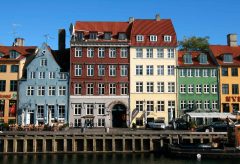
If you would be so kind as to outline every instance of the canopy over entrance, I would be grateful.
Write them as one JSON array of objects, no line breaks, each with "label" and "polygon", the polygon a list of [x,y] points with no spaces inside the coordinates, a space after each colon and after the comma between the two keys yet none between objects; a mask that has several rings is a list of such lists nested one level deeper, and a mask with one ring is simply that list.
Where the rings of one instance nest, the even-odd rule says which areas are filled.
[{"label": "canopy over entrance", "polygon": [[206,113],[200,113],[188,112],[190,113],[186,113],[186,115],[191,117],[192,118],[215,118],[226,119],[227,117],[231,119],[236,119],[236,115],[234,115],[230,113],[219,113],[215,112],[209,113],[204,112]]}]

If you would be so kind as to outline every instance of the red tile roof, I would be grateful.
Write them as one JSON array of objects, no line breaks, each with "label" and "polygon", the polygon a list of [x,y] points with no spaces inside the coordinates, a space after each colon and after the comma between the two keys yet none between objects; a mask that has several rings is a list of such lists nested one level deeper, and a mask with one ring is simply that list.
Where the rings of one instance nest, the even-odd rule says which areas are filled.
[{"label": "red tile roof", "polygon": [[[203,52],[197,51],[190,51],[192,52],[186,51],[178,51],[178,66],[183,67],[208,67],[217,66],[211,57],[208,53],[203,53],[206,54],[208,59],[208,63],[206,64],[200,64],[198,57],[199,57],[199,55]],[[189,54],[193,57],[192,58],[193,63],[191,64],[185,64],[184,61],[183,57],[185,54]]]},{"label": "red tile roof", "polygon": [[[154,20],[142,20],[138,19],[133,22],[131,33],[131,45],[134,46],[168,46],[173,47],[177,46],[177,39],[175,30],[171,20],[169,19],[162,19],[158,21]],[[151,35],[156,35],[159,37],[158,38],[157,42],[150,42],[149,37]],[[164,35],[169,35],[172,37],[172,41],[170,42],[165,42],[163,41]],[[137,42],[136,39],[136,35],[144,35],[144,41],[142,42]]]},{"label": "red tile roof", "polygon": [[[209,48],[212,53],[216,59],[219,65],[224,66],[240,66],[240,46],[234,47],[229,46],[225,45],[210,45]],[[233,63],[224,63],[223,60],[223,54],[232,54],[233,56]]]},{"label": "red tile roof", "polygon": [[[36,48],[38,47],[32,46],[0,46],[0,53],[4,55],[1,59],[0,57],[0,60],[20,60],[25,57],[29,55],[34,53]],[[12,50],[17,51],[20,55],[20,57],[16,59],[9,59],[10,50],[11,52]]]}]

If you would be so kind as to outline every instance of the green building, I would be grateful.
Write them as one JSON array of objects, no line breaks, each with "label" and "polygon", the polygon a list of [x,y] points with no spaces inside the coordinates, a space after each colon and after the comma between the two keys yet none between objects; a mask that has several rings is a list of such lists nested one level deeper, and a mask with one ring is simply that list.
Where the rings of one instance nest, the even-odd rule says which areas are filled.
[{"label": "green building", "polygon": [[[191,112],[200,112],[204,113],[209,112],[219,112],[218,76],[218,69],[217,65],[208,53],[196,52],[179,51],[178,54],[178,116],[181,116],[186,113]],[[206,124],[208,120],[206,119],[196,119],[198,124]]]}]

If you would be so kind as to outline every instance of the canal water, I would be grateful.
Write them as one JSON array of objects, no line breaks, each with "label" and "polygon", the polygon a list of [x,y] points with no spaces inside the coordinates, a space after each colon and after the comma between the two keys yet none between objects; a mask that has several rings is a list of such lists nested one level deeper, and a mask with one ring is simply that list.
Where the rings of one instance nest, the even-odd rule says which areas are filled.
[{"label": "canal water", "polygon": [[150,153],[124,154],[120,154],[115,153],[117,154],[43,154],[37,155],[33,154],[27,155],[0,155],[0,164],[231,164],[235,164],[240,163],[240,159],[204,159],[200,160],[194,159],[176,159],[164,157],[163,155],[154,154]]}]

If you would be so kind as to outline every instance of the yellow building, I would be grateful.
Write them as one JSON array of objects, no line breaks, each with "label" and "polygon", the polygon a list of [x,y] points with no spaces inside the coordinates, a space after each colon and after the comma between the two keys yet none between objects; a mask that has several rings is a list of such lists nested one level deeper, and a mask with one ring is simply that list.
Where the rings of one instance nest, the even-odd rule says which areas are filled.
[{"label": "yellow building", "polygon": [[239,111],[240,99],[239,89],[240,83],[240,74],[239,76],[240,70],[240,46],[237,45],[237,35],[235,34],[229,34],[227,37],[228,41],[228,45],[223,46],[219,45],[212,45],[210,46],[210,50],[212,54],[215,58],[217,62],[220,67],[219,74],[220,72],[219,81],[220,81],[219,86],[221,112],[231,113],[235,113]]},{"label": "yellow building", "polygon": [[26,64],[26,59],[30,59],[30,55],[34,53],[35,51],[35,47],[23,46],[23,39],[17,38],[13,46],[0,46],[0,122],[11,123],[15,123],[16,121],[17,105],[17,99],[18,81],[22,76],[23,72],[22,72],[25,62]]},{"label": "yellow building", "polygon": [[175,117],[176,113],[176,68],[177,59],[176,48],[176,35],[171,20],[161,19],[157,15],[155,20],[134,20],[133,22],[131,34],[130,57],[130,108],[131,124],[135,123],[139,127],[143,127],[149,122],[160,120],[164,121],[166,124]]}]

